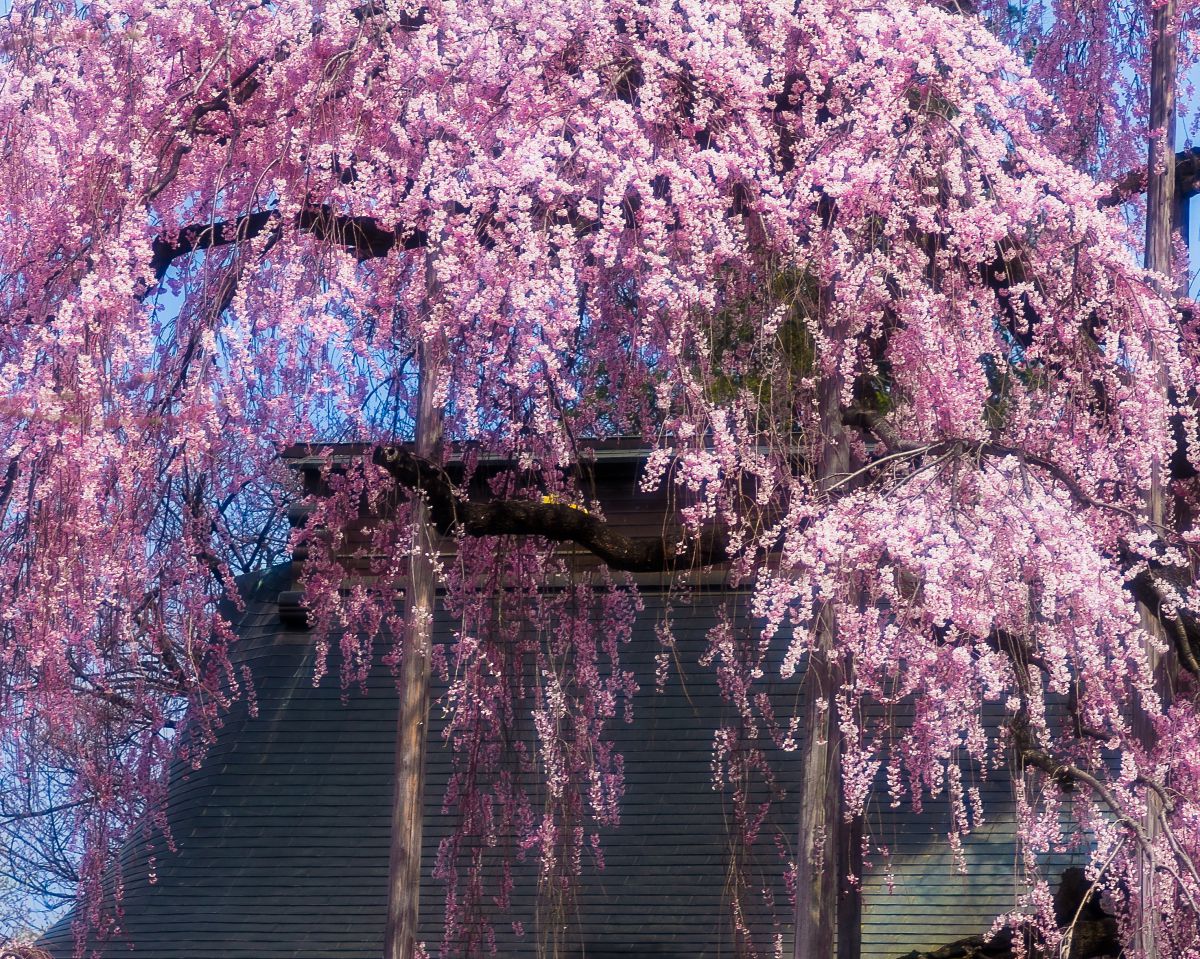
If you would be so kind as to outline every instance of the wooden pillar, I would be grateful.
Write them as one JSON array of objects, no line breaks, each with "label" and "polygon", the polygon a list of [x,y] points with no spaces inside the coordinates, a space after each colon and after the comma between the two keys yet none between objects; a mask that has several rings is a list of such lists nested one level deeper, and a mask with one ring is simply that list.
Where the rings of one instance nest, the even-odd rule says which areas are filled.
[{"label": "wooden pillar", "polygon": [[832,959],[837,921],[839,861],[841,827],[840,800],[841,787],[839,737],[833,698],[838,681],[830,661],[835,625],[832,609],[826,607],[819,615],[804,681],[807,687],[800,801],[796,917],[794,959]]},{"label": "wooden pillar", "polygon": [[[805,678],[806,697],[797,857],[797,894],[793,959],[832,959],[836,934],[838,959],[857,959],[861,943],[861,889],[847,885],[849,832],[842,816],[841,737],[836,715],[836,694],[844,679],[836,649],[837,629],[836,612],[827,604],[818,611]],[[826,375],[818,392],[823,451],[818,470],[818,485],[824,489],[849,473],[849,445],[840,410],[841,380],[837,375]]]},{"label": "wooden pillar", "polygon": [[[1145,266],[1171,279],[1161,293],[1172,299],[1179,283],[1174,263],[1173,234],[1183,218],[1176,195],[1175,99],[1177,63],[1176,0],[1167,0],[1153,11],[1150,74],[1150,126],[1152,132],[1148,160]],[[1158,940],[1159,917],[1154,904],[1157,892],[1155,870],[1150,854],[1140,853],[1139,880],[1140,914],[1137,919],[1132,947],[1144,959],[1163,959]],[[1150,524],[1162,525],[1165,513],[1163,465],[1156,457],[1152,463],[1143,515]],[[1172,696],[1173,656],[1160,657],[1150,642],[1145,651],[1155,678],[1155,686],[1166,705]],[[1147,800],[1147,813],[1142,827],[1151,843],[1158,836],[1163,809],[1160,797],[1151,790]],[[1166,642],[1165,632],[1154,611],[1141,607],[1142,626],[1156,642]],[[1153,746],[1154,730],[1145,712],[1139,709],[1134,716],[1134,732],[1148,748]],[[1160,392],[1165,396],[1167,388],[1165,373],[1161,368],[1157,374]]]},{"label": "wooden pillar", "polygon": [[1145,246],[1145,266],[1172,278],[1175,274],[1172,241],[1174,225],[1178,222],[1179,214],[1176,208],[1176,91],[1177,43],[1176,0],[1166,0],[1153,11],[1152,26],[1153,37],[1151,50],[1149,123],[1152,134],[1148,154],[1146,239]]},{"label": "wooden pillar", "polygon": [[839,856],[837,918],[837,959],[861,959],[861,949],[863,850],[862,845],[864,830],[863,817],[860,813],[847,822],[843,822],[840,830],[841,848]]},{"label": "wooden pillar", "polygon": [[[429,692],[432,634],[436,600],[435,557],[436,537],[425,501],[419,496],[414,500],[409,580],[405,590],[407,616],[400,678],[389,869],[389,895],[383,959],[413,959],[418,933],[426,749],[430,700]],[[429,461],[440,462],[443,421],[443,412],[435,403],[439,357],[437,347],[423,342],[419,352],[419,382],[415,437],[415,454]]]}]

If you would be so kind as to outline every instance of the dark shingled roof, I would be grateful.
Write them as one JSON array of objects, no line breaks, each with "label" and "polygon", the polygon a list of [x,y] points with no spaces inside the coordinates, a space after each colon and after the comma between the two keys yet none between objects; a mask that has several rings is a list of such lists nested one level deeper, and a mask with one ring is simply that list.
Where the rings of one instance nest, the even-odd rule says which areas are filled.
[{"label": "dark shingled roof", "polygon": [[[171,778],[169,822],[178,851],[168,851],[161,836],[139,837],[122,857],[125,889],[120,936],[94,946],[102,956],[154,959],[378,959],[384,923],[395,712],[393,679],[377,664],[366,696],[353,690],[343,704],[336,670],[314,689],[312,637],[281,626],[275,599],[281,584],[278,575],[265,579],[243,618],[238,657],[252,668],[260,715],[250,718],[244,700],[236,705],[202,768],[176,767]],[[645,608],[625,657],[640,682],[632,725],[617,724],[611,733],[625,757],[626,785],[622,827],[606,836],[604,872],[585,867],[573,937],[580,956],[735,956],[729,928],[728,798],[711,787],[712,734],[719,716],[728,714],[710,670],[697,665],[717,605],[729,595],[697,591],[690,605],[673,605],[679,661],[662,696],[654,688],[655,623],[663,612],[664,595],[647,591]],[[1020,894],[1007,782],[982,783],[993,818],[965,844],[970,875],[956,874],[944,841],[949,821],[944,803],[933,800],[920,818],[880,800],[869,811],[872,834],[890,847],[895,891],[889,894],[881,867],[865,877],[864,956],[883,957],[942,944],[982,930]],[[755,867],[776,892],[778,926],[760,908],[753,916],[765,955],[771,955],[777,932],[790,955],[790,919],[775,836],[794,844],[797,756],[776,752],[775,765],[787,797],[777,804],[754,854]],[[435,955],[440,942],[443,889],[429,877],[436,846],[453,822],[440,808],[449,764],[435,711],[429,754],[423,937]],[[524,920],[529,934],[520,939],[498,922],[498,949],[501,956],[534,955],[537,941],[532,921],[536,883],[526,874],[516,895],[512,918]],[[785,716],[800,708],[801,684],[775,680],[771,694]],[[57,957],[73,952],[69,921],[49,930],[43,942]]]}]

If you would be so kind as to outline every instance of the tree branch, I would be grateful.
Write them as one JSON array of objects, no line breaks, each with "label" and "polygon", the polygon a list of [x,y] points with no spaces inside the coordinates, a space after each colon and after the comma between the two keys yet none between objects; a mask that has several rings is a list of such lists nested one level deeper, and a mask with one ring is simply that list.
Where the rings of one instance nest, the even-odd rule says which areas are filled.
[{"label": "tree branch", "polygon": [[[887,455],[874,459],[859,470],[859,474],[865,474],[896,460],[918,456],[934,457],[957,453],[964,455],[985,456],[1001,458],[1012,456],[1024,464],[1037,467],[1058,481],[1081,506],[1120,513],[1139,523],[1141,519],[1136,512],[1120,504],[1097,499],[1086,492],[1070,473],[1047,457],[998,442],[953,437],[940,440],[928,441],[903,439],[880,412],[855,408],[843,413],[845,424],[873,433],[887,451]],[[837,485],[846,485],[852,477],[847,477]]]},{"label": "tree branch", "polygon": [[[952,439],[930,442],[903,439],[880,412],[855,407],[843,413],[845,424],[873,433],[887,452],[836,484],[840,487],[883,467],[908,459],[929,459],[952,454],[1017,458],[1022,463],[1040,469],[1063,486],[1079,506],[1120,513],[1141,527],[1143,519],[1134,511],[1117,503],[1106,502],[1090,495],[1067,470],[1046,457],[1000,443],[961,439]],[[1125,585],[1135,598],[1162,623],[1173,639],[1182,663],[1194,676],[1200,676],[1200,614],[1179,602],[1193,584],[1188,572],[1149,560],[1122,545],[1119,557],[1125,568],[1130,569],[1144,561],[1146,566]]]},{"label": "tree branch", "polygon": [[[395,231],[384,228],[372,217],[337,214],[329,204],[309,204],[302,208],[294,222],[295,228],[350,251],[360,261],[384,257],[395,247],[410,250],[422,248],[427,244],[428,236],[423,230],[412,231],[401,236]],[[264,210],[242,215],[233,222],[221,221],[184,227],[174,241],[159,236],[153,243],[153,254],[150,265],[156,281],[161,281],[169,268],[176,259],[194,252],[251,240],[267,232],[274,234],[273,239],[281,234],[279,213],[275,210]]]},{"label": "tree branch", "polygon": [[84,804],[85,800],[78,799],[44,808],[27,810],[15,813],[6,813],[0,816],[0,825],[9,825],[13,823],[52,815],[74,809]]},{"label": "tree branch", "polygon": [[[1175,197],[1185,200],[1200,193],[1200,147],[1193,147],[1176,153],[1175,176]],[[1116,180],[1110,192],[1098,200],[1098,206],[1102,209],[1121,205],[1147,189],[1148,169],[1143,166],[1128,172]]]},{"label": "tree branch", "polygon": [[443,536],[458,531],[472,537],[507,535],[529,535],[579,545],[615,570],[631,572],[663,572],[724,563],[730,559],[726,537],[720,529],[707,530],[697,538],[672,543],[667,536],[632,538],[616,531],[609,523],[581,509],[564,504],[507,499],[476,503],[461,498],[447,473],[442,468],[398,447],[377,448],[373,461],[387,470],[400,486],[421,493],[429,504],[431,520]]},{"label": "tree branch", "polygon": [[1127,583],[1126,587],[1151,615],[1160,621],[1173,640],[1182,665],[1195,676],[1200,677],[1200,658],[1196,655],[1200,647],[1200,618],[1195,611],[1184,606],[1175,598],[1185,595],[1192,583],[1186,572],[1177,567],[1169,567],[1134,553],[1123,544],[1121,548],[1121,559],[1128,567],[1143,562],[1143,567],[1135,577]]}]

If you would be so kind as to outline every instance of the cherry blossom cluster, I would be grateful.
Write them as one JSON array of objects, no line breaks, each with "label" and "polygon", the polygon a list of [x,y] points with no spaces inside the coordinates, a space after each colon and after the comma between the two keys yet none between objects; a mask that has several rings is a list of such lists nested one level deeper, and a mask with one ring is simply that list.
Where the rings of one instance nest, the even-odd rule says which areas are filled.
[{"label": "cherry blossom cluster", "polygon": [[[1143,521],[1144,496],[1169,465],[1196,463],[1197,334],[1136,265],[1127,224],[1100,203],[1118,173],[1142,160],[1141,105],[1146,9],[1130,3],[955,11],[954,4],[759,0],[401,0],[223,3],[99,0],[88,5],[18,2],[0,26],[0,719],[7,777],[68,770],[57,799],[75,804],[69,846],[93,924],[115,921],[101,894],[106,863],[148,808],[162,821],[166,769],[181,750],[200,763],[230,701],[252,685],[234,665],[236,577],[272,557],[291,483],[277,454],[296,439],[384,444],[411,439],[419,378],[434,377],[449,450],[513,464],[491,496],[586,501],[573,469],[595,441],[633,435],[650,449],[641,484],[673,495],[672,537],[722,534],[731,584],[750,589],[763,634],[718,628],[707,658],[739,718],[717,734],[714,769],[739,799],[738,827],[752,843],[763,820],[750,780],[770,781],[759,741],[803,742],[795,717],[771,715],[762,684],[804,669],[818,616],[834,614],[840,689],[829,698],[844,740],[844,810],[948,795],[958,841],[986,815],[973,779],[1017,759],[1031,907],[1054,938],[1040,854],[1076,835],[1091,843],[1093,867],[1128,928],[1142,908],[1136,870],[1157,864],[1153,905],[1174,956],[1196,956],[1198,822],[1195,686],[1183,675],[1172,703],[1159,696],[1131,583],[1150,568],[1195,569],[1184,487],[1161,527]],[[439,853],[448,888],[447,949],[486,949],[524,856],[563,909],[595,827],[618,821],[622,761],[604,738],[643,684],[618,665],[638,601],[617,579],[578,583],[548,542],[508,538],[473,542],[441,570],[455,628],[443,664],[445,733],[456,764],[447,801],[462,826]],[[305,531],[307,603],[321,644],[337,636],[346,693],[367,680],[379,632],[402,633],[395,603],[414,540],[408,499],[384,471],[365,467],[335,478]],[[915,714],[905,730],[861,718],[903,704]],[[1161,792],[1159,829],[1139,836],[1150,793]],[[339,565],[346,550],[362,552],[368,572]]]}]

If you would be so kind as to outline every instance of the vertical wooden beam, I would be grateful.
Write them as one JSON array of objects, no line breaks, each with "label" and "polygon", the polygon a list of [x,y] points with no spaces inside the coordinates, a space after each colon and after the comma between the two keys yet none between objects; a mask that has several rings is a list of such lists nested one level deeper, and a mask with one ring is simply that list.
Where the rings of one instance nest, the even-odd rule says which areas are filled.
[{"label": "vertical wooden beam", "polygon": [[[804,681],[807,687],[800,795],[794,959],[832,959],[836,935],[839,959],[857,959],[861,934],[860,890],[845,883],[847,872],[843,854],[847,841],[847,827],[842,817],[841,735],[836,716],[836,694],[843,680],[836,649],[837,627],[835,610],[826,604],[818,612]],[[841,380],[837,375],[825,375],[819,390],[819,412],[824,450],[818,467],[818,485],[827,487],[849,473],[849,445],[840,410]]]},{"label": "vertical wooden beam", "polygon": [[1164,0],[1153,10],[1150,62],[1150,96],[1149,123],[1152,134],[1148,154],[1146,239],[1145,246],[1145,266],[1170,277],[1175,277],[1173,250],[1173,228],[1180,218],[1176,205],[1176,91],[1177,43],[1176,0]]},{"label": "vertical wooden beam", "polygon": [[[406,620],[399,693],[389,870],[389,900],[384,945],[384,959],[414,959],[418,933],[426,749],[430,700],[429,690],[433,623],[436,599],[435,559],[437,544],[426,501],[418,495],[414,501],[409,581],[406,585]],[[429,461],[440,462],[444,413],[435,403],[440,356],[438,346],[423,342],[419,350],[419,382],[415,437],[415,454]]]},{"label": "vertical wooden beam", "polygon": [[1190,226],[1191,214],[1191,195],[1179,192],[1178,182],[1173,200],[1174,206],[1173,232],[1181,238],[1186,257],[1183,268],[1177,279],[1176,292],[1179,297],[1187,297],[1190,291],[1190,258],[1189,254],[1191,230]]},{"label": "vertical wooden beam", "polygon": [[841,789],[839,737],[833,697],[839,683],[832,660],[835,623],[832,609],[826,606],[819,615],[804,680],[807,686],[800,800],[796,917],[794,959],[832,959],[837,921],[840,838],[840,793]]},{"label": "vertical wooden beam", "polygon": [[[1145,266],[1169,278],[1166,288],[1159,291],[1168,298],[1174,297],[1179,282],[1174,260],[1173,231],[1182,219],[1176,193],[1176,117],[1177,29],[1175,0],[1165,0],[1153,10],[1150,67],[1150,143],[1148,161]],[[1138,885],[1141,907],[1131,948],[1144,959],[1161,959],[1158,938],[1159,917],[1155,903],[1157,893],[1155,870],[1151,855],[1143,851],[1140,856]],[[1154,457],[1146,493],[1144,516],[1150,524],[1161,525],[1165,514],[1162,463]],[[1172,656],[1160,657],[1151,641],[1144,648],[1160,695],[1168,704],[1172,693]],[[1163,806],[1157,793],[1148,790],[1146,817],[1142,827],[1151,843],[1159,833]],[[1155,731],[1144,710],[1137,709],[1134,718],[1134,732],[1148,749],[1154,745]],[[1164,629],[1153,611],[1143,606],[1140,611],[1143,629],[1157,642],[1167,644]],[[1167,387],[1164,370],[1157,371],[1160,392],[1165,396]],[[1152,350],[1151,361],[1157,361]]]},{"label": "vertical wooden beam", "polygon": [[861,959],[862,887],[862,880],[864,863],[862,846],[864,825],[863,816],[859,814],[843,824],[840,831],[841,847],[839,855],[837,916],[837,959]]}]

